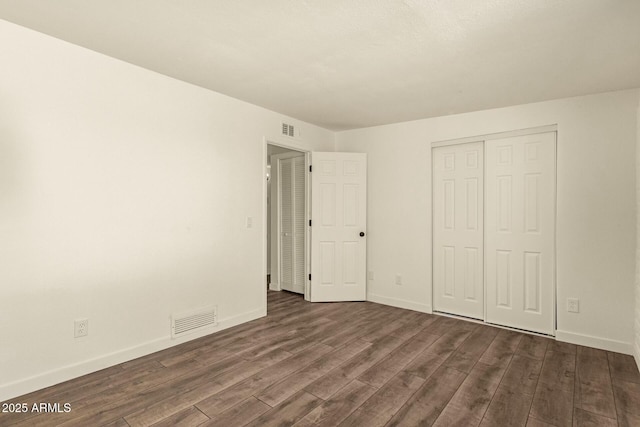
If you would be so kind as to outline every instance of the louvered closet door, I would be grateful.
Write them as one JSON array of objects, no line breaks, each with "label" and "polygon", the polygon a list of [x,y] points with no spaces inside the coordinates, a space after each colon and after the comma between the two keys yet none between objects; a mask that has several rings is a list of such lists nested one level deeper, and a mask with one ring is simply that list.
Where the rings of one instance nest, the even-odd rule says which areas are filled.
[{"label": "louvered closet door", "polygon": [[293,221],[293,263],[294,267],[293,276],[293,287],[292,291],[299,293],[304,293],[305,279],[304,269],[305,265],[305,173],[305,167],[304,156],[300,156],[293,159],[293,211],[292,215]]},{"label": "louvered closet door", "polygon": [[279,206],[280,210],[280,283],[281,289],[304,294],[304,252],[305,226],[304,222],[305,196],[305,180],[304,155],[294,157],[278,159]]},{"label": "louvered closet door", "polygon": [[554,247],[555,233],[555,132],[485,141],[486,173],[486,252],[487,322],[553,335],[554,331],[555,253]]},{"label": "louvered closet door", "polygon": [[432,152],[433,156],[433,298],[434,310],[484,320],[483,253],[483,142],[475,142],[434,148]]}]

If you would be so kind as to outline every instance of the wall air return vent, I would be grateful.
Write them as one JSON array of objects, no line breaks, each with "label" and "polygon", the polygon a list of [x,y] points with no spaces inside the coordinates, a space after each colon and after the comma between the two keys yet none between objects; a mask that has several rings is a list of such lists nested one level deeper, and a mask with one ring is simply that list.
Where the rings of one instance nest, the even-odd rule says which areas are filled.
[{"label": "wall air return vent", "polygon": [[295,136],[295,129],[293,125],[282,123],[282,135],[293,137]]},{"label": "wall air return vent", "polygon": [[185,312],[177,313],[171,315],[171,337],[175,338],[198,331],[208,326],[213,326],[217,325],[217,306],[211,306]]}]

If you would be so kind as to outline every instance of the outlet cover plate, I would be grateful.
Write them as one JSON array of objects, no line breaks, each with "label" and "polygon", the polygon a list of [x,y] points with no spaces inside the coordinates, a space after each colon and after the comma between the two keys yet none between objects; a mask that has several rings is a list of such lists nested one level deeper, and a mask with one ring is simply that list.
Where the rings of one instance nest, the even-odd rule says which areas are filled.
[{"label": "outlet cover plate", "polygon": [[74,323],[74,337],[76,338],[83,337],[88,335],[88,319],[76,319]]},{"label": "outlet cover plate", "polygon": [[573,313],[579,313],[579,299],[573,298],[568,298],[567,301],[567,311]]}]

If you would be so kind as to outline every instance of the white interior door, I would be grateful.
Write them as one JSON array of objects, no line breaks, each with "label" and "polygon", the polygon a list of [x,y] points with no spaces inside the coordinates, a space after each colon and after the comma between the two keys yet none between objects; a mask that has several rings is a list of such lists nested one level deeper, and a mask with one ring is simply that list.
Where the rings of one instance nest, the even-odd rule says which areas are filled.
[{"label": "white interior door", "polygon": [[433,177],[433,298],[434,310],[484,320],[483,225],[483,142],[474,142],[434,148],[432,153]]},{"label": "white interior door", "polygon": [[366,297],[366,153],[312,152],[311,157],[312,170],[311,175],[311,273],[310,300],[314,302],[339,301],[364,301]]},{"label": "white interior door", "polygon": [[554,331],[555,250],[555,132],[485,141],[486,213],[485,231],[487,322],[553,335]]},{"label": "white interior door", "polygon": [[278,170],[278,244],[280,289],[304,294],[305,282],[305,174],[306,176],[304,153],[287,153],[273,156],[276,161],[276,166]]}]

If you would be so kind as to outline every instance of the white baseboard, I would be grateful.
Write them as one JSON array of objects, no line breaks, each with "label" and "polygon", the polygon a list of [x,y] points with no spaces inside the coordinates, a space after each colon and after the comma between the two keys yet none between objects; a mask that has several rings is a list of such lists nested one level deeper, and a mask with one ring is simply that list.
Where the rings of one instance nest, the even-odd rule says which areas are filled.
[{"label": "white baseboard", "polygon": [[0,402],[10,399],[94,372],[122,363],[171,347],[259,318],[266,316],[266,306],[262,308],[225,319],[219,321],[217,325],[178,339],[171,339],[170,335],[143,343],[133,347],[123,349],[91,359],[52,370],[17,381],[0,385]]},{"label": "white baseboard", "polygon": [[569,343],[595,348],[629,355],[633,355],[633,344],[631,343],[604,338],[558,330],[556,330],[556,340]]},{"label": "white baseboard", "polygon": [[[581,345],[634,356],[640,370],[640,345],[635,346],[631,343],[604,338],[558,330],[556,330],[556,340],[574,344]],[[368,293],[367,296],[367,301],[383,304],[405,309],[432,314],[432,308],[430,305],[418,303],[411,301]]]},{"label": "white baseboard", "polygon": [[280,285],[277,283],[270,283],[269,286],[269,290],[274,291],[281,291]]},{"label": "white baseboard", "polygon": [[432,314],[432,307],[429,305],[401,299],[389,297],[378,295],[371,293],[367,293],[367,301],[373,302],[377,303],[410,310],[416,311],[424,313]]}]

